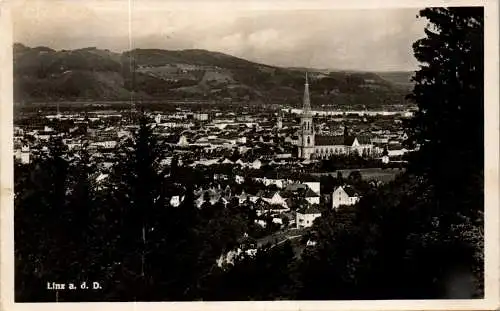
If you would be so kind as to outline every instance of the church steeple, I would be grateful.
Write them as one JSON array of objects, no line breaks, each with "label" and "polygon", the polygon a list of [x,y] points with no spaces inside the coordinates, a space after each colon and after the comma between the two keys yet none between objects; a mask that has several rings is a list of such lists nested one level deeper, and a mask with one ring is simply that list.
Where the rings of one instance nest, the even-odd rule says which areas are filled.
[{"label": "church steeple", "polygon": [[308,77],[307,73],[306,71],[305,78],[305,84],[303,102],[303,113],[305,114],[309,114],[311,109],[310,100],[309,90]]},{"label": "church steeple", "polygon": [[306,159],[310,159],[313,157],[315,150],[315,137],[313,121],[313,117],[311,111],[311,107],[309,91],[309,86],[307,73],[306,71],[305,82],[304,94],[303,103],[303,109],[301,117],[301,134],[299,140],[299,158]]}]

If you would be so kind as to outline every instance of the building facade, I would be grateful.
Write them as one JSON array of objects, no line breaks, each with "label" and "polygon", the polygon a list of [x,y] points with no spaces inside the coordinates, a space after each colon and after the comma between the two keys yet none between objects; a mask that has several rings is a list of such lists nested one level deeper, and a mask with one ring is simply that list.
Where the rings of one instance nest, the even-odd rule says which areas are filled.
[{"label": "building facade", "polygon": [[311,227],[312,226],[315,219],[321,217],[321,211],[315,206],[310,206],[298,210],[296,213],[296,228],[298,229]]},{"label": "building facade", "polygon": [[334,209],[340,206],[346,205],[347,206],[356,204],[360,199],[360,197],[351,187],[347,186],[338,186],[332,194],[332,208]]}]

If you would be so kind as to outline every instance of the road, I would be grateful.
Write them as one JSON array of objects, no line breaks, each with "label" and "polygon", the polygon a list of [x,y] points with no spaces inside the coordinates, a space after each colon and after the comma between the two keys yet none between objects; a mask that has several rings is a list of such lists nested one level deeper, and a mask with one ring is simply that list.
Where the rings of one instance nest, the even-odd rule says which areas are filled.
[{"label": "road", "polygon": [[274,233],[268,236],[261,238],[257,240],[257,247],[259,248],[269,243],[270,243],[274,246],[279,245],[285,242],[285,241],[295,239],[300,237],[304,234],[304,230],[302,229],[287,229],[289,230],[279,231]]}]

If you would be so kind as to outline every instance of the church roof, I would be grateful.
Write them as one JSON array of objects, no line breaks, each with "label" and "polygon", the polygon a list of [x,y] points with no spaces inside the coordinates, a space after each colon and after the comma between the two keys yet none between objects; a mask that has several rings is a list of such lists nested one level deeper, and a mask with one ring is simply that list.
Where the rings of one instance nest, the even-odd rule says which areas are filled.
[{"label": "church roof", "polygon": [[315,135],[314,140],[315,138],[315,146],[324,146],[339,145],[343,145],[344,143],[344,136],[335,136],[319,135]]},{"label": "church roof", "polygon": [[359,136],[357,137],[359,144],[371,144],[371,140],[370,137],[366,136]]},{"label": "church roof", "polygon": [[344,145],[351,146],[352,146],[356,138],[355,136],[347,136],[345,137],[344,138]]},{"label": "church roof", "polygon": [[360,144],[370,144],[370,140],[369,137],[363,136],[345,136],[339,135],[335,136],[321,135],[315,135],[315,145],[318,146],[332,146],[337,145],[352,146],[356,138]]}]

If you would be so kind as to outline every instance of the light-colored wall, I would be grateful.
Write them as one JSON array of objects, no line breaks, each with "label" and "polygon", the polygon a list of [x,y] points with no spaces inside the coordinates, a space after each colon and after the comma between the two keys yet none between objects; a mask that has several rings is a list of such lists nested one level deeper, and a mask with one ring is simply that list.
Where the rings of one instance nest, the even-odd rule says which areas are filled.
[{"label": "light-colored wall", "polygon": [[303,182],[303,184],[307,185],[310,189],[319,195],[321,194],[320,191],[320,182]]},{"label": "light-colored wall", "polygon": [[320,213],[316,214],[306,214],[296,213],[296,226],[297,228],[306,227],[311,227],[313,223],[313,222],[316,218],[321,217],[321,214]]},{"label": "light-colored wall", "polygon": [[333,192],[332,197],[332,208],[336,208],[342,205],[352,205],[356,204],[359,200],[359,198],[357,197],[349,197],[342,187],[339,187]]},{"label": "light-colored wall", "polygon": [[320,202],[320,197],[310,197],[305,199],[307,200],[307,201],[312,204],[318,204],[319,206]]}]

